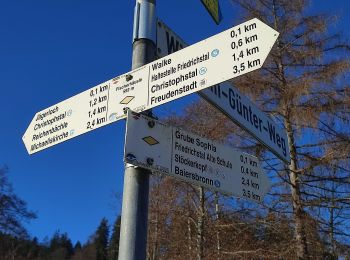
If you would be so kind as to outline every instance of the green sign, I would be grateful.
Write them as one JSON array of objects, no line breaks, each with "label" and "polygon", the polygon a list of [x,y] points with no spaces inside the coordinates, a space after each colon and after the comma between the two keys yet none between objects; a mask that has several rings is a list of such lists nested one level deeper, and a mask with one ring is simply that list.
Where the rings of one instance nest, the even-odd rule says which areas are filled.
[{"label": "green sign", "polygon": [[216,23],[217,24],[219,24],[222,18],[221,12],[219,4],[219,0],[201,0],[201,1],[205,7]]}]

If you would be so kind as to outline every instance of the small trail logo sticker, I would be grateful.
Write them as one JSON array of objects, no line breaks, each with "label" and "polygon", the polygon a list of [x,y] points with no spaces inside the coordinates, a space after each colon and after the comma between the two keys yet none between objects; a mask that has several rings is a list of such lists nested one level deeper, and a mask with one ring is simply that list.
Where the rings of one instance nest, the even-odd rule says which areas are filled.
[{"label": "small trail logo sticker", "polygon": [[215,180],[214,183],[214,184],[218,189],[221,185],[221,184],[219,180]]},{"label": "small trail logo sticker", "polygon": [[211,56],[214,57],[218,56],[219,54],[219,50],[218,49],[214,49],[211,53]]},{"label": "small trail logo sticker", "polygon": [[201,67],[199,71],[199,74],[202,75],[206,74],[207,70],[207,68],[205,67]]}]

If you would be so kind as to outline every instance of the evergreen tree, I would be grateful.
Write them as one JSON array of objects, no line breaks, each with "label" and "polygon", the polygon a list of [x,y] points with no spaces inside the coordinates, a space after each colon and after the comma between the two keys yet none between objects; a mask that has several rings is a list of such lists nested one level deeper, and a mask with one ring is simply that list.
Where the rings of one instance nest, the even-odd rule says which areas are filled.
[{"label": "evergreen tree", "polygon": [[79,251],[83,248],[82,247],[80,241],[77,241],[74,247],[74,252]]},{"label": "evergreen tree", "polygon": [[109,232],[108,221],[104,218],[103,218],[100,223],[95,234],[94,243],[96,250],[96,260],[107,260],[107,252],[108,244]]},{"label": "evergreen tree", "polygon": [[61,234],[57,230],[50,241],[50,247],[49,245],[50,251],[50,258],[53,259],[70,259],[70,258],[73,254],[73,247],[71,241],[68,237],[67,233]]},{"label": "evergreen tree", "polygon": [[112,234],[110,242],[108,249],[108,259],[111,260],[118,260],[119,247],[120,231],[121,220],[121,216],[118,216],[115,222],[113,227]]},{"label": "evergreen tree", "polygon": [[79,241],[75,244],[74,249],[74,254],[71,260],[96,260],[96,254],[95,245],[93,244],[93,240],[89,240],[86,244],[82,245],[81,244]]}]

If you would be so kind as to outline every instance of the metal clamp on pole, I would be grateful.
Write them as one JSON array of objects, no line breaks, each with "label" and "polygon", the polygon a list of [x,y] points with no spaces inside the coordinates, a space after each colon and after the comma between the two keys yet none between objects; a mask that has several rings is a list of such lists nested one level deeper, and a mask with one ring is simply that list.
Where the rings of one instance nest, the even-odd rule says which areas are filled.
[{"label": "metal clamp on pole", "polygon": [[155,0],[137,0],[134,13],[134,19],[133,38],[133,42],[140,39],[148,39],[155,43],[156,41],[156,14],[155,16],[156,9],[156,5]]}]

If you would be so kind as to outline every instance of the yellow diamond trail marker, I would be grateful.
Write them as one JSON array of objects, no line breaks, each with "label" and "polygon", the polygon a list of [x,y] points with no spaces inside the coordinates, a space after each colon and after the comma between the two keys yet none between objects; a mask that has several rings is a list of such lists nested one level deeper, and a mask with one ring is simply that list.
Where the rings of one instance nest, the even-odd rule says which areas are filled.
[{"label": "yellow diamond trail marker", "polygon": [[140,112],[163,104],[260,68],[264,62],[278,36],[277,32],[259,20],[255,18],[188,47],[177,52],[143,66],[137,69],[109,80],[48,108],[36,113],[22,138],[29,154],[37,152],[47,148],[126,117],[125,111],[129,108],[136,112]]},{"label": "yellow diamond trail marker", "polygon": [[151,136],[148,136],[141,139],[144,140],[147,144],[151,145],[155,145],[159,143],[156,139]]},{"label": "yellow diamond trail marker", "polygon": [[[265,194],[269,191],[270,187],[269,179],[262,171],[259,160],[254,156],[233,149],[227,146],[183,130],[179,128],[172,127],[150,118],[143,115],[134,116],[135,112],[128,112],[124,159],[127,163],[171,176],[187,182],[202,186],[214,191],[218,191],[225,194],[245,198],[257,202],[261,202]],[[158,141],[152,142],[145,141],[145,136]]]},{"label": "yellow diamond trail marker", "polygon": [[132,96],[128,96],[124,98],[120,103],[121,104],[128,104],[136,97]]}]

